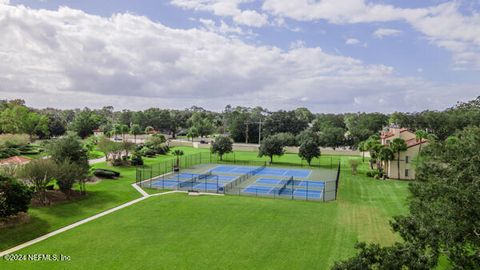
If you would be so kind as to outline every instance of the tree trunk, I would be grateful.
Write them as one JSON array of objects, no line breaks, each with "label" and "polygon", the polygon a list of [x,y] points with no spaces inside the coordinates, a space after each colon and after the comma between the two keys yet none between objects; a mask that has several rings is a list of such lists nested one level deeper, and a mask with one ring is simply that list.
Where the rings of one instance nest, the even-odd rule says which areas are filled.
[{"label": "tree trunk", "polygon": [[134,134],[134,142],[136,145],[136,134]]},{"label": "tree trunk", "polygon": [[398,153],[397,161],[397,165],[398,179],[400,179],[400,151],[398,151],[397,155]]},{"label": "tree trunk", "polygon": [[273,164],[273,156],[274,155],[270,156],[270,164]]},{"label": "tree trunk", "polygon": [[362,162],[364,162],[365,157],[365,153],[363,150],[362,152]]}]

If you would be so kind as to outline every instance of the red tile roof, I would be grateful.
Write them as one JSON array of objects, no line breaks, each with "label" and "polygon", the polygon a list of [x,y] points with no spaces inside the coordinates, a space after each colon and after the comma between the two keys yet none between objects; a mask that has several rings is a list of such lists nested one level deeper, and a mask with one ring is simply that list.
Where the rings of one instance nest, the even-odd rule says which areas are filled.
[{"label": "red tile roof", "polygon": [[17,156],[13,156],[2,160],[0,160],[0,165],[20,165],[24,164],[29,163],[31,159],[25,157]]},{"label": "red tile roof", "polygon": [[[381,136],[382,139],[388,138],[393,136],[395,135],[394,132],[389,131],[384,133]],[[409,130],[405,128],[402,128],[400,131],[400,133],[407,131]]]},{"label": "red tile roof", "polygon": [[410,148],[420,144],[426,143],[428,141],[426,140],[422,140],[420,141],[415,138],[412,138],[412,139],[405,141],[407,145],[408,148]]}]

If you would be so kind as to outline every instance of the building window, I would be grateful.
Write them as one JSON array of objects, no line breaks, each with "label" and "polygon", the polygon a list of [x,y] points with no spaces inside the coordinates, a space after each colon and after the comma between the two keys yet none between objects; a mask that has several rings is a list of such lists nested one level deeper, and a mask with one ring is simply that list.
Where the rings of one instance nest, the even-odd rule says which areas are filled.
[{"label": "building window", "polygon": [[407,169],[405,169],[405,177],[409,177],[409,170]]},{"label": "building window", "polygon": [[405,158],[405,162],[408,163],[409,163],[409,156],[406,156]]}]

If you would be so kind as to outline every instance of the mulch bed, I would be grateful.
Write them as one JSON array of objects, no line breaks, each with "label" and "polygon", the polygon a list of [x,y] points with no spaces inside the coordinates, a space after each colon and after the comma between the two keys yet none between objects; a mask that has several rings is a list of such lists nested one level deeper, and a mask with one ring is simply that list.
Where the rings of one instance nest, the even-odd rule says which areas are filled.
[{"label": "mulch bed", "polygon": [[0,229],[5,228],[14,227],[18,225],[25,224],[30,222],[30,217],[27,213],[21,212],[16,215],[7,217],[5,218],[0,218]]},{"label": "mulch bed", "polygon": [[80,191],[76,190],[71,190],[68,198],[64,193],[59,190],[47,190],[46,192],[46,196],[49,202],[48,205],[46,205],[42,203],[42,199],[40,194],[36,194],[32,199],[31,201],[31,205],[32,207],[36,207],[49,206],[64,202],[74,201],[81,198],[85,197],[86,195],[81,194]]}]

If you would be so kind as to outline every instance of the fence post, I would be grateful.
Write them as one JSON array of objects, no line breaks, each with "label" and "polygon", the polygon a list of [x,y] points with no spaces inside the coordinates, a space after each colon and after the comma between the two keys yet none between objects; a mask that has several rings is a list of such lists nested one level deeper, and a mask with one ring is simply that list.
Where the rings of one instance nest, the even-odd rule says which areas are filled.
[{"label": "fence post", "polygon": [[306,184],[306,191],[307,189],[306,194],[306,201],[308,201],[309,187],[309,183],[310,182],[306,181],[307,186]]}]

